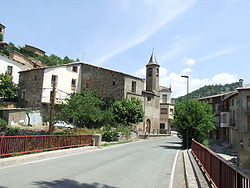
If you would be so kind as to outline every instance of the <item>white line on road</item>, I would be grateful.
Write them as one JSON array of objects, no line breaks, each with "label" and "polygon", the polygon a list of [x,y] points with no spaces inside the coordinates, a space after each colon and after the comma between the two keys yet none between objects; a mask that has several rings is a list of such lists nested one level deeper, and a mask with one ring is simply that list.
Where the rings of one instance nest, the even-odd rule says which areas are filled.
[{"label": "white line on road", "polygon": [[178,150],[175,157],[172,169],[170,179],[169,188],[172,188],[173,186],[174,175],[176,166],[177,158],[180,150]]}]

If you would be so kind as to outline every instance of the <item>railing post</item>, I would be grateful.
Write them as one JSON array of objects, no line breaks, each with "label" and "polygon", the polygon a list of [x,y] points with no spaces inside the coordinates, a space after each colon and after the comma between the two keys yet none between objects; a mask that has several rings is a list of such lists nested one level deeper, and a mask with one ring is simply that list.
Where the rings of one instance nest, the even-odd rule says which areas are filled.
[{"label": "railing post", "polygon": [[0,139],[0,157],[2,153],[2,144],[3,136],[1,136]]}]

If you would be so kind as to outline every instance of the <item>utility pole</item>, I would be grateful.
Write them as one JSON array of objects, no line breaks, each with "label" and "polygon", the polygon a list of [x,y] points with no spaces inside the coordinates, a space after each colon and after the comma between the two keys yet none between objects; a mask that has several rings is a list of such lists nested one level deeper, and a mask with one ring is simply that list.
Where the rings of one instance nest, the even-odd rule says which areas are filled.
[{"label": "utility pole", "polygon": [[52,81],[52,90],[50,96],[50,114],[49,129],[49,134],[52,134],[54,129],[53,125],[54,117],[54,110],[55,98],[56,82],[57,81]]}]

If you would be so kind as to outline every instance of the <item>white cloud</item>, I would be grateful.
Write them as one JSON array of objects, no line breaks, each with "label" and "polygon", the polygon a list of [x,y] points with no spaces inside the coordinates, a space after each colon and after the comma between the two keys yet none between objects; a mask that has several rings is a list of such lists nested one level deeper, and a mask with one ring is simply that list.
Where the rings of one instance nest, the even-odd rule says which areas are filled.
[{"label": "white cloud", "polygon": [[[166,68],[162,67],[160,69],[160,85],[162,86],[166,86],[168,87],[171,83],[172,91],[172,97],[176,97],[185,95],[187,91],[187,81],[186,79],[181,77],[182,74],[186,71],[191,71],[191,69],[185,69],[183,70],[179,73],[171,72],[169,73]],[[191,92],[202,87],[206,85],[219,84],[224,84],[229,83],[236,82],[238,79],[237,75],[232,74],[228,73],[219,73],[210,78],[193,78],[191,75],[189,78],[189,92]],[[145,77],[145,74],[146,68],[143,68],[138,70],[135,74],[140,77]]]},{"label": "white cloud", "polygon": [[187,58],[187,57],[183,59],[183,62],[188,65],[191,66],[195,65],[196,63],[196,61],[192,58]]},{"label": "white cloud", "polygon": [[190,68],[186,68],[182,70],[181,73],[181,74],[185,74],[193,72],[194,71]]},{"label": "white cloud", "polygon": [[[145,41],[151,36],[154,34],[165,25],[172,20],[176,18],[182,14],[188,9],[192,7],[196,2],[198,0],[184,0],[186,1],[178,0],[160,0],[155,3],[154,1],[148,0],[140,0],[145,3],[145,7],[146,6],[152,10],[153,14],[153,20],[150,20],[150,22],[146,24],[144,28],[137,32],[127,40],[108,53],[96,59],[95,62],[97,64],[102,64],[109,59]],[[133,4],[130,4],[129,9],[133,9]]]},{"label": "white cloud", "polygon": [[238,80],[236,75],[234,75],[227,73],[220,73],[216,75],[210,80],[214,83],[218,83],[223,84],[230,83],[234,82]]}]

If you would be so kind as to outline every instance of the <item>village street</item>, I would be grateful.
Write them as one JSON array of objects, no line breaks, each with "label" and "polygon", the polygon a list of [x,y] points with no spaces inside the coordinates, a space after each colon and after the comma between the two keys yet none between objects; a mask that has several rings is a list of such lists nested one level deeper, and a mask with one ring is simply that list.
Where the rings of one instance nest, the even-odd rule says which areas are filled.
[{"label": "village street", "polygon": [[141,188],[147,188],[176,187],[185,187],[184,178],[182,156],[181,157],[182,152],[178,152],[180,145],[180,140],[175,136],[167,136],[169,137],[113,146],[94,150],[87,152],[64,156],[51,159],[42,160],[35,162],[2,168],[0,168],[0,187],[78,187],[86,187],[90,188],[101,187],[110,188],[114,187]]}]

